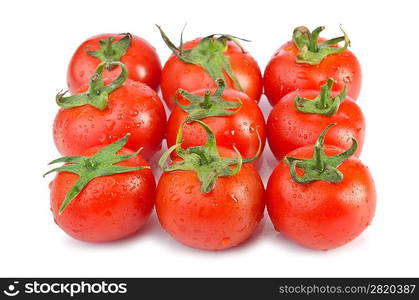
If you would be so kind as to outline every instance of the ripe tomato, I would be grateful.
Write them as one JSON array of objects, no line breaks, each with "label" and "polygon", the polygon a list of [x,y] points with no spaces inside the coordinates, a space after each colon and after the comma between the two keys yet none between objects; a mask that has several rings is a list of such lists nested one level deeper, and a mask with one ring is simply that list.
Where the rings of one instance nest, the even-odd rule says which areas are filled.
[{"label": "ripe tomato", "polygon": [[[316,61],[311,64],[307,62],[297,61],[300,51],[295,42],[296,32],[301,32],[300,28],[295,28],[294,35],[294,41],[290,41],[286,43],[277,50],[269,62],[264,73],[264,91],[271,104],[274,105],[283,97],[290,92],[297,90],[316,90],[325,83],[327,79],[331,78],[335,81],[334,91],[342,90],[346,84],[348,91],[348,96],[354,100],[356,100],[360,92],[361,86],[361,68],[357,59],[353,53],[345,48],[349,42],[346,36],[337,39],[346,39],[346,46],[339,48],[333,44],[327,49],[341,49],[342,52],[335,53],[331,50],[332,53],[323,57],[320,62]],[[321,48],[321,43],[326,41],[322,38],[318,38],[317,48]],[[311,39],[317,39],[318,31],[317,36],[311,35]],[[311,52],[315,56],[316,52]],[[303,31],[309,29],[303,28]]]},{"label": "ripe tomato", "polygon": [[[79,176],[68,172],[60,172],[50,184],[51,208],[56,224],[68,234],[76,239],[88,242],[104,242],[124,238],[136,232],[145,224],[153,209],[155,196],[155,182],[154,177],[150,169],[142,169],[134,171],[95,178],[87,184],[77,196],[72,200],[60,215],[59,211],[66,196],[78,180]],[[135,167],[148,165],[145,159],[138,155],[120,163],[116,166]],[[89,157],[97,153],[102,147],[96,146],[87,150],[82,155]],[[123,155],[132,155],[133,151],[123,148],[116,153]]]},{"label": "ripe tomato", "polygon": [[[211,36],[206,38],[200,38],[184,43],[182,51],[186,51],[200,47],[199,55],[205,57],[215,57],[224,56],[229,63],[233,74],[241,86],[241,90],[245,93],[252,99],[258,102],[262,93],[262,77],[261,72],[257,63],[251,55],[235,43],[236,39],[230,40],[225,36],[217,37]],[[194,91],[202,89],[212,89],[217,87],[214,81],[219,78],[211,78],[217,75],[210,76],[207,70],[197,63],[187,63],[181,60],[173,53],[163,67],[161,78],[161,87],[163,98],[171,110],[175,105],[173,98],[176,92],[180,88],[189,91]],[[229,73],[223,68],[222,72],[213,64],[208,67],[212,70],[216,69],[220,72],[219,77],[224,79],[229,87],[240,90],[240,88],[234,83]],[[222,50],[219,46],[212,47],[217,40],[223,40],[225,46]],[[174,52],[179,54],[179,49],[171,46]],[[208,41],[208,46],[204,47],[203,40]],[[216,62],[223,61],[220,57]],[[168,38],[163,34],[164,38]]]},{"label": "ripe tomato", "polygon": [[252,234],[263,215],[264,205],[264,191],[263,184],[257,171],[252,164],[244,164],[239,172],[234,177],[220,177],[211,193],[201,193],[200,188],[200,183],[196,174],[191,171],[176,171],[162,174],[157,187],[156,206],[157,215],[163,228],[176,240],[190,247],[211,250],[219,250],[236,246],[248,238]]},{"label": "ripe tomato", "polygon": [[[294,181],[290,173],[290,166],[283,159],[272,173],[267,186],[267,206],[269,215],[276,230],[280,232],[292,240],[306,247],[322,250],[326,250],[338,247],[349,242],[359,235],[370,223],[374,215],[376,203],[376,194],[373,180],[369,171],[356,157],[349,157],[337,168],[343,175],[343,180],[335,183],[322,180],[317,180],[302,184]],[[289,153],[286,157],[291,157],[309,159],[313,154],[313,146],[304,146]],[[327,156],[338,155],[342,150],[333,146],[326,146],[324,150]],[[300,177],[304,173],[297,165],[297,173]]]},{"label": "ripe tomato", "polygon": [[[232,149],[234,144],[244,158],[250,158],[257,154],[258,149],[263,152],[266,136],[265,121],[262,113],[256,102],[252,100],[245,94],[236,90],[228,88],[229,89],[221,90],[222,96],[221,100],[236,103],[241,101],[241,106],[232,110],[237,112],[227,116],[211,116],[200,119],[209,126],[215,135],[217,141],[217,145]],[[167,141],[168,149],[176,143],[176,138],[179,127],[183,126],[183,140],[182,147],[187,148],[205,144],[206,138],[205,129],[196,122],[184,123],[190,114],[184,111],[180,106],[176,106],[169,117],[167,131]],[[187,105],[192,103],[179,93],[177,98],[182,105]],[[191,94],[203,97],[208,90],[200,90]],[[215,89],[211,89],[210,93],[214,98]],[[209,106],[208,111],[214,108]]]},{"label": "ripe tomato", "polygon": [[[237,153],[233,154],[231,149],[216,146],[214,134],[206,124],[200,121],[195,121],[204,127],[208,136],[206,145],[188,148],[176,147],[177,158],[167,168],[163,167],[164,162],[174,148],[169,149],[162,157],[159,163],[164,171],[158,183],[156,198],[156,211],[161,225],[173,238],[186,245],[195,248],[211,250],[217,250],[229,248],[239,244],[248,238],[253,233],[263,216],[264,206],[264,188],[261,178],[253,164],[245,163]],[[182,126],[179,130],[178,141],[182,141]]]},{"label": "ripe tomato", "polygon": [[[160,83],[161,67],[160,60],[156,52],[154,47],[145,40],[137,36],[128,34],[99,34],[88,39],[79,46],[73,56],[68,67],[67,79],[69,90],[73,94],[81,88],[85,84],[89,83],[90,79],[101,60],[87,53],[87,51],[96,51],[100,49],[100,41],[104,40],[104,50],[108,44],[112,44],[112,40],[109,41],[109,38],[113,38],[115,42],[128,37],[131,41],[125,53],[119,60],[126,65],[128,69],[128,78],[145,83],[156,91]],[[116,66],[104,72],[104,78],[114,78],[121,72],[120,67]]]},{"label": "ripe tomato", "polygon": [[[336,113],[329,115],[325,115],[314,113],[304,113],[297,110],[295,104],[295,98],[298,96],[308,100],[314,99],[318,96],[319,92],[314,90],[301,90],[292,92],[283,97],[282,100],[275,105],[268,118],[267,125],[267,132],[270,148],[275,157],[279,160],[283,159],[286,154],[297,148],[307,145],[312,145],[325,127],[332,122],[338,124],[331,128],[326,138],[325,144],[337,146],[342,149],[348,148],[351,144],[351,138],[355,138],[359,145],[355,154],[358,157],[361,153],[364,140],[365,130],[365,122],[363,114],[358,105],[351,98],[343,96],[344,100],[340,105]],[[333,97],[339,96],[337,92],[332,92]]]},{"label": "ripe tomato", "polygon": [[[118,88],[109,94],[107,106],[102,110],[90,105],[86,105],[65,109],[60,109],[55,118],[53,131],[55,144],[62,155],[79,155],[87,149],[96,145],[105,144],[110,144],[128,133],[132,133],[126,147],[134,150],[143,147],[142,155],[146,158],[150,158],[153,154],[161,148],[161,143],[165,133],[166,123],[166,117],[163,105],[157,94],[145,84],[128,79]],[[78,92],[83,92],[87,90],[89,86],[85,85]]]}]

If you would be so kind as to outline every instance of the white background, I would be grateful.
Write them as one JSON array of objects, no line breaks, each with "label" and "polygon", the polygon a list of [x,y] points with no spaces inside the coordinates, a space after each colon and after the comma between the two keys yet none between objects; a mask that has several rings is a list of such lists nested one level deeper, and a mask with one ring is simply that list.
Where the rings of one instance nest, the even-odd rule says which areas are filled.
[{"label": "white background", "polygon": [[[79,1],[2,1],[0,5],[0,144],[0,276],[261,276],[419,276],[418,252],[419,206],[418,120],[419,46],[417,9],[414,2],[358,1],[190,1]],[[370,168],[375,180],[378,194],[376,215],[370,227],[358,238],[346,246],[326,252],[308,250],[293,244],[274,231],[266,213],[263,222],[251,240],[229,251],[211,252],[190,249],[172,240],[160,227],[154,215],[144,229],[134,237],[122,241],[105,244],[89,244],[76,241],[65,235],[54,223],[50,212],[48,183],[54,176],[43,179],[42,174],[48,169],[47,162],[59,156],[52,141],[52,124],[57,108],[53,97],[59,90],[66,87],[66,68],[72,53],[83,40],[95,34],[106,32],[130,32],[145,38],[156,47],[163,63],[170,54],[153,24],[160,24],[175,42],[186,20],[185,40],[222,31],[252,40],[246,47],[259,63],[262,70],[275,50],[290,38],[294,27],[305,24],[312,29],[320,25],[326,25],[325,36],[331,38],[339,35],[339,23],[346,30],[352,41],[352,50],[360,60],[363,70],[363,88],[358,102],[366,115],[367,133],[362,159]],[[275,162],[267,149],[264,154],[262,172],[265,182]],[[261,102],[265,115],[270,108],[264,96]]]}]

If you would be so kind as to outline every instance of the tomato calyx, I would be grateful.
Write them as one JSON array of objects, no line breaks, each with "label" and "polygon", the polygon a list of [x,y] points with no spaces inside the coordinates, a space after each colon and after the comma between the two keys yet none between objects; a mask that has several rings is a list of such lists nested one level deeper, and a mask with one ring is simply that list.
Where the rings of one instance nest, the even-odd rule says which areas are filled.
[{"label": "tomato calyx", "polygon": [[121,67],[121,72],[119,76],[113,81],[108,85],[105,86],[103,80],[102,75],[103,71],[106,66],[106,62],[102,62],[97,68],[91,78],[89,88],[87,92],[73,95],[65,97],[66,91],[61,93],[61,92],[56,95],[56,103],[62,108],[70,108],[82,106],[87,104],[92,106],[100,110],[103,110],[107,107],[109,94],[121,86],[126,80],[128,75],[128,71],[126,67],[123,63],[119,62],[114,62],[114,64]]},{"label": "tomato calyx", "polygon": [[132,36],[130,33],[120,34],[125,36],[118,41],[115,41],[115,37],[109,37],[106,39],[100,39],[99,44],[100,49],[95,51],[90,51],[86,48],[86,53],[101,60],[102,62],[106,63],[106,68],[109,70],[116,66],[115,62],[120,61],[121,57],[125,55],[126,52],[130,46],[132,40]]},{"label": "tomato calyx", "polygon": [[[325,42],[318,43],[318,39],[320,32],[326,28],[323,26],[318,27],[311,32],[306,26],[301,26],[294,29],[293,36],[293,40],[295,44],[299,50],[296,60],[297,63],[306,63],[312,65],[317,65],[325,58],[330,55],[340,53],[345,51],[350,45],[350,41],[345,31],[341,28],[342,33],[343,31],[343,36],[324,41]],[[344,46],[339,48],[340,47],[335,47],[338,43],[344,41]]]},{"label": "tomato calyx", "polygon": [[[306,184],[315,181],[321,180],[333,183],[340,183],[343,179],[343,174],[337,169],[342,163],[356,152],[358,146],[357,142],[353,137],[351,147],[347,150],[339,154],[332,156],[326,155],[324,151],[324,141],[326,134],[330,127],[336,125],[336,123],[331,123],[322,132],[315,143],[313,155],[311,159],[304,159],[285,156],[284,161],[289,167],[291,176],[294,181],[300,184]],[[304,173],[301,177],[296,173],[296,168],[302,169]]]},{"label": "tomato calyx", "polygon": [[225,34],[213,34],[203,38],[194,48],[185,50],[183,47],[183,30],[181,34],[180,46],[176,47],[169,39],[160,26],[156,25],[159,30],[163,40],[176,57],[184,63],[198,65],[202,67],[210,76],[215,81],[220,78],[225,81],[224,71],[228,75],[233,82],[236,88],[243,92],[243,90],[232,69],[229,57],[224,54],[228,47],[227,42],[230,41],[234,42],[244,53],[245,51],[239,42],[239,40],[250,42],[248,40]]},{"label": "tomato calyx", "polygon": [[174,99],[175,103],[185,112],[189,114],[186,120],[188,123],[193,121],[209,117],[228,116],[237,113],[240,109],[242,102],[236,102],[226,101],[222,99],[222,95],[226,85],[223,79],[219,79],[215,82],[217,83],[217,88],[211,96],[211,90],[206,90],[204,96],[195,95],[186,91],[187,90],[179,89],[177,93],[186,99],[191,103],[187,105],[182,104],[178,101],[176,93]]},{"label": "tomato calyx", "polygon": [[132,154],[126,155],[119,155],[115,154],[128,142],[129,133],[122,138],[115,142],[103,148],[91,157],[79,156],[72,156],[62,157],[52,161],[48,164],[63,163],[67,163],[64,165],[53,169],[44,174],[44,177],[53,172],[69,172],[79,175],[79,178],[67,194],[59,210],[60,216],[64,210],[70,203],[84,188],[89,182],[95,178],[105,176],[135,171],[151,167],[147,166],[130,167],[114,165],[114,164],[128,160],[138,155],[142,148]]},{"label": "tomato calyx", "polygon": [[347,89],[346,84],[340,93],[336,97],[331,97],[331,93],[333,85],[333,79],[328,79],[326,83],[322,86],[319,94],[316,98],[312,100],[301,97],[297,95],[294,100],[294,105],[298,112],[309,114],[317,114],[329,116],[334,115],[338,110],[341,104],[346,98]]},{"label": "tomato calyx", "polygon": [[[237,158],[224,158],[219,155],[214,134],[208,126],[204,123],[202,121],[196,120],[196,122],[204,128],[207,134],[207,140],[205,145],[190,147],[184,150],[181,146],[183,139],[183,126],[180,126],[176,140],[176,144],[169,148],[162,156],[159,161],[159,166],[163,171],[168,172],[180,170],[187,171],[192,171],[196,173],[200,182],[200,191],[203,193],[208,193],[213,190],[218,177],[230,177],[236,175],[240,170],[243,163],[251,162],[259,156],[261,149],[261,141],[258,133],[259,143],[259,149],[253,158],[243,158],[237,149],[233,144],[233,148],[237,154]],[[170,165],[164,168],[164,165],[170,155],[176,149],[176,154],[183,160]],[[236,167],[232,169],[229,167],[236,164]]]}]

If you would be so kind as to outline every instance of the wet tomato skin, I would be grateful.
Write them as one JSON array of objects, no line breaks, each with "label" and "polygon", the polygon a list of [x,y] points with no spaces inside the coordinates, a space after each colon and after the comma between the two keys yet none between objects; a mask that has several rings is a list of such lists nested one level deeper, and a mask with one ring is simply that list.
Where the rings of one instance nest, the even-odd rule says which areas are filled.
[{"label": "wet tomato skin", "polygon": [[[73,199],[60,216],[58,211],[66,195],[78,179],[78,175],[66,172],[60,172],[50,184],[51,208],[56,224],[69,235],[76,239],[87,242],[105,242],[120,239],[132,235],[145,225],[153,209],[155,197],[155,182],[154,177],[150,169],[144,169],[137,171],[95,178],[85,187],[77,197]],[[126,161],[116,164],[123,166],[148,166],[148,162],[138,155]],[[91,156],[103,147],[97,146],[87,150],[83,155]],[[125,155],[133,153],[133,151],[123,147],[117,154]]]},{"label": "wet tomato skin", "polygon": [[[142,156],[149,159],[153,154],[161,148],[161,143],[165,134],[166,124],[166,117],[164,107],[157,94],[145,84],[128,79],[124,84],[109,95],[108,106],[102,111],[92,106],[88,105],[66,109],[60,109],[55,118],[53,129],[54,141],[60,153],[65,156],[74,155],[78,155],[93,146],[112,143],[129,133],[131,134],[125,147],[136,150],[143,146]],[[80,93],[86,91],[88,87],[85,85],[77,92]],[[105,84],[109,84],[109,80],[105,80]]]},{"label": "wet tomato skin", "polygon": [[[296,60],[298,50],[293,41],[289,41],[277,50],[269,62],[265,70],[263,79],[264,83],[264,92],[271,104],[274,105],[280,101],[282,97],[291,92],[297,90],[319,90],[322,85],[330,78],[334,80],[333,91],[341,91],[346,83],[347,86],[347,95],[355,101],[360,93],[362,76],[360,64],[354,54],[349,50],[339,53],[330,55],[325,58],[317,65],[312,65],[304,63],[297,63]],[[324,39],[319,39],[319,41],[324,41]]]},{"label": "wet tomato skin", "polygon": [[[131,44],[124,56],[121,58],[121,62],[126,65],[128,72],[128,78],[145,83],[153,89],[157,90],[160,82],[161,68],[160,60],[154,47],[145,40],[133,34]],[[75,93],[79,89],[85,84],[89,83],[90,79],[98,65],[102,61],[86,53],[86,51],[95,51],[99,49],[99,41],[111,37],[115,37],[115,42],[123,37],[123,35],[109,34],[101,34],[92,37],[83,42],[74,53],[68,67],[67,76],[68,87],[71,93]],[[115,78],[119,75],[121,71],[120,67],[116,67],[108,71],[106,69],[103,74],[104,78]]]},{"label": "wet tomato skin", "polygon": [[[368,168],[361,163],[357,158],[352,156],[341,164],[338,170],[342,172],[344,177],[341,183],[331,183],[324,181],[317,181],[305,184],[297,183],[291,178],[288,165],[283,161],[275,168],[268,182],[267,189],[267,209],[275,229],[300,245],[313,249],[326,250],[342,246],[355,238],[366,229],[374,215],[376,204],[376,193],[374,183]],[[292,151],[288,156],[300,158],[311,158],[314,146],[310,145]],[[344,151],[335,147],[325,146],[326,155],[335,155]],[[303,171],[299,170],[299,176]]]},{"label": "wet tomato skin", "polygon": [[[216,85],[213,80],[201,66],[197,65],[184,63],[172,54],[162,69],[161,82],[161,87],[163,98],[170,109],[174,109],[175,105],[173,98],[179,87],[190,92],[203,89],[215,89]],[[229,57],[232,69],[244,92],[252,99],[258,102],[262,93],[263,88],[262,75],[257,63],[249,53],[243,52],[237,45],[230,41],[227,41],[228,47],[224,54]],[[190,49],[195,47],[203,38],[197,38],[197,39],[184,43],[184,49]],[[227,74],[223,74],[227,82],[227,86],[236,88]]]},{"label": "wet tomato skin", "polygon": [[[352,143],[352,138],[356,139],[358,143],[358,147],[355,156],[359,157],[362,151],[365,133],[365,120],[362,112],[358,105],[352,99],[348,97],[343,101],[335,115],[329,116],[314,114],[299,113],[295,107],[294,100],[297,95],[307,99],[313,99],[318,95],[319,91],[311,90],[304,90],[302,91],[295,91],[288,94],[278,103],[273,108],[268,118],[267,125],[267,132],[270,148],[275,157],[279,160],[283,159],[285,155],[293,150],[306,145],[313,145],[318,137],[326,126],[332,123],[337,123],[328,132],[325,139],[325,144],[336,146],[342,149],[348,149]],[[336,96],[339,92],[332,92],[332,96]]]},{"label": "wet tomato skin", "polygon": [[[261,141],[261,154],[263,151],[266,138],[266,128],[264,118],[262,113],[256,102],[252,100],[244,93],[231,89],[224,90],[222,98],[227,101],[234,102],[240,101],[242,104],[239,110],[233,115],[221,117],[208,117],[200,120],[208,125],[215,134],[217,145],[232,149],[234,144],[244,158],[248,158],[252,157],[256,154],[259,147],[259,140],[257,136],[258,131]],[[207,136],[203,127],[196,123],[192,122],[183,124],[183,138],[182,147],[187,148],[194,146],[204,145],[206,141]],[[167,129],[167,142],[168,148],[175,144],[178,130],[181,125],[189,115],[178,106],[176,106],[169,117]],[[189,101],[178,95],[179,102],[184,105],[188,105]],[[200,90],[192,93],[200,96],[204,96],[205,90]],[[213,94],[215,90],[213,88],[210,93]]]},{"label": "wet tomato skin", "polygon": [[[264,187],[256,168],[251,164],[244,164],[238,174],[232,177],[219,177],[213,190],[206,194],[199,190],[200,184],[196,174],[190,171],[182,171],[164,172],[159,180],[156,198],[156,211],[161,225],[173,238],[189,247],[208,250],[218,250],[230,248],[243,242],[251,236],[262,218],[265,204],[264,199]],[[232,150],[219,148],[223,156],[230,156]]]}]

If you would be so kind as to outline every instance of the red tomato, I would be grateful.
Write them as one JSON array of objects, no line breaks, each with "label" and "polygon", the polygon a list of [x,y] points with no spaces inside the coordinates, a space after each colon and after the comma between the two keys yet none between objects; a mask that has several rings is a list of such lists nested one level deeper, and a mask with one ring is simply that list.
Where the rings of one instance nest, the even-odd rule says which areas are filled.
[{"label": "red tomato", "polygon": [[[199,65],[185,63],[179,60],[173,53],[163,67],[161,78],[161,87],[163,98],[170,109],[174,109],[175,105],[173,98],[179,87],[188,91],[194,91],[202,89],[212,89],[217,87],[214,81],[206,71]],[[258,102],[262,93],[262,76],[258,64],[250,54],[241,50],[235,43],[228,41],[227,44],[228,46],[224,53],[229,58],[232,69],[244,92],[252,99]],[[187,42],[183,46],[184,50],[194,48],[203,38],[197,38],[197,39]],[[236,88],[227,74],[224,75],[228,86]]]},{"label": "red tomato", "polygon": [[[160,82],[161,68],[160,60],[156,52],[154,47],[145,40],[132,34],[132,38],[131,43],[126,53],[122,57],[120,61],[128,67],[128,78],[145,83],[156,91]],[[85,84],[89,83],[91,77],[100,61],[99,59],[88,54],[86,51],[95,51],[99,49],[99,41],[108,39],[110,37],[114,37],[116,42],[125,36],[124,35],[110,34],[99,34],[88,39],[79,46],[72,58],[68,67],[67,79],[69,90],[73,94]],[[120,67],[116,66],[110,70],[106,70],[103,74],[104,78],[116,78],[121,71]]]},{"label": "red tomato", "polygon": [[[224,116],[208,117],[201,120],[208,125],[216,136],[217,145],[232,149],[231,148],[235,145],[243,157],[248,158],[252,157],[257,153],[259,146],[258,131],[261,141],[261,153],[263,152],[266,136],[265,121],[262,113],[256,102],[252,100],[244,93],[231,89],[224,89],[221,99],[232,102],[241,102],[242,104],[236,113],[228,116]],[[183,140],[182,147],[187,148],[205,144],[207,135],[204,128],[197,123],[193,122],[183,124]],[[188,117],[188,113],[184,111],[181,107],[177,106],[173,109],[168,121],[167,136],[167,142],[168,148],[175,144],[177,133],[179,128]],[[180,103],[184,105],[188,105],[190,101],[179,95],[177,97]],[[200,90],[192,94],[204,96],[206,90]],[[211,89],[212,95],[216,89]]]},{"label": "red tomato", "polygon": [[[87,184],[83,190],[70,203],[60,216],[59,209],[69,191],[80,176],[72,173],[64,172],[59,172],[50,185],[51,193],[51,209],[56,223],[68,234],[76,239],[88,242],[104,242],[124,238],[136,232],[145,224],[151,213],[154,205],[155,189],[155,182],[154,177],[150,169],[143,169],[137,171],[95,178]],[[122,166],[148,166],[148,162],[138,155],[126,161],[116,164]],[[91,156],[101,149],[100,145],[87,150],[83,155]],[[122,148],[117,154],[126,155],[134,152],[126,148]]]},{"label": "red tomato", "polygon": [[[333,145],[346,150],[351,144],[351,138],[355,138],[359,144],[355,155],[359,156],[362,150],[365,132],[365,122],[363,114],[360,108],[353,100],[348,97],[342,102],[337,112],[330,116],[318,114],[308,114],[297,111],[295,107],[294,100],[297,95],[304,98],[313,99],[317,97],[320,91],[310,90],[292,92],[283,97],[283,99],[275,105],[268,118],[267,124],[268,140],[271,151],[278,160],[282,160],[286,154],[297,148],[307,145],[311,145],[315,143],[317,138],[325,127],[332,122],[338,124],[332,127],[326,136],[325,143],[329,145]],[[337,96],[336,91],[331,95]]]},{"label": "red tomato", "polygon": [[[356,100],[360,92],[361,86],[361,67],[355,55],[349,50],[327,56],[317,65],[296,62],[297,56],[299,51],[294,42],[289,41],[277,50],[269,62],[264,73],[264,90],[267,97],[271,104],[274,105],[283,97],[290,92],[297,90],[317,90],[330,78],[335,81],[334,91],[342,90],[346,83],[348,91],[348,96]],[[325,41],[325,39],[319,38],[319,42]]]},{"label": "red tomato", "polygon": [[[87,149],[96,145],[109,144],[131,132],[131,135],[126,147],[135,150],[144,147],[142,154],[145,158],[149,158],[157,151],[161,148],[161,143],[165,133],[166,125],[166,117],[163,105],[157,94],[145,84],[128,79],[117,89],[109,94],[108,106],[102,111],[90,105],[85,105],[68,109],[60,109],[56,116],[54,123],[54,141],[60,153],[65,156],[74,155],[79,155]],[[86,91],[89,86],[85,85],[80,89],[80,93]],[[109,83],[108,79],[105,84]]]},{"label": "red tomato", "polygon": [[[374,215],[376,203],[376,194],[373,180],[367,167],[362,164],[356,157],[350,157],[337,168],[343,175],[343,180],[338,183],[332,183],[325,181],[315,181],[304,184],[296,183],[290,175],[289,166],[282,160],[272,173],[267,186],[267,206],[269,215],[274,225],[275,229],[299,244],[313,249],[326,250],[338,247],[356,238],[370,223]],[[313,154],[313,146],[306,146],[296,149],[286,156],[309,159]],[[325,146],[326,155],[335,155],[344,151],[331,146]],[[297,168],[297,172],[301,176],[302,171]]]},{"label": "red tomato", "polygon": [[[190,247],[209,250],[219,250],[229,248],[237,245],[249,238],[262,218],[264,209],[264,189],[262,181],[255,167],[251,164],[244,164],[241,169],[236,175],[229,177],[219,177],[213,190],[207,194],[200,191],[200,183],[196,174],[191,171],[182,171],[164,172],[159,180],[156,198],[156,211],[162,227],[176,240]],[[231,149],[218,148],[222,156],[231,154]]]}]

